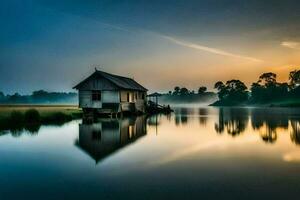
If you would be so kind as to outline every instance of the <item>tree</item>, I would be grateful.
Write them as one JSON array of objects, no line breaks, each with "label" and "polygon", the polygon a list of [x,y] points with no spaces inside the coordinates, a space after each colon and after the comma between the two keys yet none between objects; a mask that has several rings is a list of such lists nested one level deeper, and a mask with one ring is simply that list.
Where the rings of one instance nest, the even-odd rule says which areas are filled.
[{"label": "tree", "polygon": [[226,94],[227,93],[226,88],[223,82],[221,81],[219,81],[215,83],[214,88],[218,90],[218,96],[220,100],[224,99],[224,98]]},{"label": "tree", "polygon": [[188,95],[189,94],[189,90],[186,88],[184,87],[180,89],[180,95]]},{"label": "tree", "polygon": [[16,93],[14,94],[9,97],[9,101],[14,102],[19,102],[21,99],[21,95],[18,93]]},{"label": "tree", "polygon": [[228,81],[227,80],[226,85],[227,89],[229,89],[229,91],[245,91],[247,88],[245,84],[239,80],[233,80],[235,79]]},{"label": "tree", "polygon": [[232,101],[239,102],[246,101],[248,98],[248,94],[246,85],[241,81],[239,80],[231,80],[226,82],[226,89],[228,92],[228,98]]},{"label": "tree", "polygon": [[256,102],[261,102],[263,100],[264,96],[263,97],[264,88],[263,86],[256,82],[252,84],[251,87],[251,99]]},{"label": "tree", "polygon": [[248,95],[247,88],[245,84],[239,80],[237,80],[233,79],[226,82],[225,86],[224,83],[220,81],[215,84],[215,87],[218,91],[218,95],[220,100],[219,103],[222,104],[230,105],[239,104],[247,100],[248,99]]},{"label": "tree", "polygon": [[225,87],[225,86],[222,81],[219,81],[215,83],[214,88],[220,90]]},{"label": "tree", "polygon": [[174,94],[175,95],[179,95],[180,89],[180,87],[176,86],[174,89],[173,95]]},{"label": "tree", "polygon": [[257,82],[252,84],[251,89],[251,101],[254,103],[264,103],[271,102],[275,100],[279,100],[285,98],[287,98],[288,94],[288,90],[289,88],[287,83],[278,83],[276,80],[277,75],[275,73],[269,72],[268,73],[264,73],[260,76],[258,81]]},{"label": "tree", "polygon": [[290,71],[289,77],[290,83],[289,87],[290,85],[290,97],[293,98],[298,99],[300,96],[300,86],[299,88],[300,82],[300,70],[295,70],[291,72]]},{"label": "tree", "polygon": [[204,86],[200,86],[202,87],[199,87],[198,92],[198,94],[204,94],[207,90],[208,89]]},{"label": "tree", "polygon": [[49,93],[43,90],[37,90],[39,91],[35,91],[32,93],[32,97],[35,98],[42,98],[47,97],[47,96]]},{"label": "tree", "polygon": [[263,73],[259,78],[258,83],[261,83],[266,86],[271,85],[276,83],[276,79],[277,75],[275,73],[269,72],[267,73]]},{"label": "tree", "polygon": [[3,100],[5,97],[4,93],[0,91],[0,100]]},{"label": "tree", "polygon": [[293,70],[295,71],[291,71],[289,75],[290,85],[293,87],[291,88],[295,88],[297,84],[298,86],[300,83],[300,70]]}]

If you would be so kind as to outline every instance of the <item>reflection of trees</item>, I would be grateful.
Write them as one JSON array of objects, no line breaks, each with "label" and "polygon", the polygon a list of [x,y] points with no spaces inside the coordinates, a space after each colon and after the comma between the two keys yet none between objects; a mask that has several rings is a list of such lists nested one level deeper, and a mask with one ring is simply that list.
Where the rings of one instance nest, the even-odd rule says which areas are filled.
[{"label": "reflection of trees", "polygon": [[[24,134],[28,134],[34,136],[32,135],[37,135],[41,125],[39,124],[27,124],[25,125],[10,125],[10,127],[6,129],[8,131],[3,131],[2,129],[2,134],[1,133],[0,135],[7,133],[9,133],[14,137],[19,137]],[[0,131],[1,132],[1,129]]]},{"label": "reflection of trees", "polygon": [[171,114],[167,114],[166,117],[166,118],[170,123],[171,119]]},{"label": "reflection of trees", "polygon": [[288,127],[288,119],[287,115],[275,112],[271,110],[259,109],[253,109],[251,115],[251,120],[253,129],[260,129],[263,125],[264,124],[271,129],[282,128],[287,129]]},{"label": "reflection of trees", "polygon": [[[33,135],[31,136],[37,135],[40,128],[43,124],[39,123],[23,123],[13,122],[9,120],[5,121],[0,121],[0,136],[6,134],[10,134],[14,137],[19,137],[23,135],[24,134]],[[62,125],[62,123],[56,124],[58,123],[49,123],[49,125],[58,125],[58,126]]]},{"label": "reflection of trees", "polygon": [[207,124],[208,118],[209,117],[201,116],[200,115],[199,120],[200,125],[206,126],[205,125]]},{"label": "reflection of trees", "polygon": [[206,108],[199,108],[199,115],[203,116],[207,116],[208,114],[208,109]]},{"label": "reflection of trees", "polygon": [[30,131],[28,132],[32,135],[36,135],[37,134],[39,130],[41,125],[39,124],[29,124],[25,125],[24,129],[28,131]]},{"label": "reflection of trees", "polygon": [[291,120],[291,128],[292,126],[291,136],[290,134],[291,139],[295,144],[300,145],[300,120]]},{"label": "reflection of trees", "polygon": [[[277,134],[276,129],[271,128],[267,126],[266,125],[265,130],[260,130],[260,134],[263,141],[267,143],[274,143],[277,139]],[[263,129],[262,127],[261,129]]]},{"label": "reflection of trees", "polygon": [[223,108],[220,108],[219,110],[219,114],[218,123],[215,124],[215,131],[218,133],[223,133],[224,131],[224,112]]},{"label": "reflection of trees", "polygon": [[192,110],[191,110],[187,108],[180,108],[179,112],[175,114],[175,123],[177,126],[181,124],[184,125],[186,125],[188,122],[189,115],[191,114]]},{"label": "reflection of trees", "polygon": [[181,111],[181,115],[180,116],[182,125],[183,124],[187,124],[188,122],[188,109],[186,108],[182,108]]},{"label": "reflection of trees", "polygon": [[239,135],[240,133],[244,132],[247,126],[248,122],[248,110],[244,109],[232,108],[220,108],[219,113],[219,119],[218,123],[215,124],[215,129],[217,133],[222,133],[225,131],[229,134],[233,136]]},{"label": "reflection of trees", "polygon": [[280,113],[275,110],[267,109],[253,109],[251,115],[251,124],[253,128],[254,129],[259,130],[262,140],[268,143],[274,143],[277,139],[277,128],[281,128],[288,129],[288,116]]},{"label": "reflection of trees", "polygon": [[206,125],[208,118],[208,109],[206,108],[199,108],[199,121],[200,125]]},{"label": "reflection of trees", "polygon": [[180,115],[176,114],[175,117],[175,125],[178,126],[180,125]]}]

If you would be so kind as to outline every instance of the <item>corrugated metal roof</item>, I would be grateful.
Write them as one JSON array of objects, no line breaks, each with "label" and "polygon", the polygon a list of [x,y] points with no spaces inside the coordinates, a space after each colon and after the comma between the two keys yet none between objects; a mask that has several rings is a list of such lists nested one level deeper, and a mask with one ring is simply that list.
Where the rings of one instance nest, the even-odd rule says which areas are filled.
[{"label": "corrugated metal roof", "polygon": [[132,90],[147,91],[147,89],[138,83],[134,80],[133,79],[121,76],[115,75],[108,73],[102,71],[96,70],[93,74],[83,81],[81,82],[73,88],[79,89],[78,88],[80,87],[81,83],[85,82],[87,80],[92,77],[92,76],[97,75],[101,76],[115,84],[118,87],[124,89]]}]

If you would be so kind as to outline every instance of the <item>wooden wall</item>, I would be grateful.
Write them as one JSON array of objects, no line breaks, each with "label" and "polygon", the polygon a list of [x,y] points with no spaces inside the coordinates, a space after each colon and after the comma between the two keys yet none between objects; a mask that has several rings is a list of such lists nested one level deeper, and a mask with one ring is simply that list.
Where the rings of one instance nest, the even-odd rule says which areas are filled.
[{"label": "wooden wall", "polygon": [[101,101],[92,101],[92,91],[88,90],[79,90],[79,107],[84,108],[102,108],[102,103],[119,103],[120,101],[119,91],[101,91]]},{"label": "wooden wall", "polygon": [[120,97],[119,93],[120,95],[119,91],[103,91],[101,92],[102,102],[105,103],[119,103],[120,101]]}]

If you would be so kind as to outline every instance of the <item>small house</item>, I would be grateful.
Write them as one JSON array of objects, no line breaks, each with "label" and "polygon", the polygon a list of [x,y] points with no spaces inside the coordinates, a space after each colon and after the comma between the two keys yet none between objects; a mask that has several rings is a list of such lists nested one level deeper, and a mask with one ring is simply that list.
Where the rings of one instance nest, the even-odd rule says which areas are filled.
[{"label": "small house", "polygon": [[79,94],[79,107],[83,109],[83,112],[89,112],[91,111],[99,113],[108,114],[114,114],[126,112],[140,112],[145,113],[147,89],[138,83],[133,79],[104,72],[96,69],[94,73],[84,80],[75,86],[74,89],[77,89]]}]

